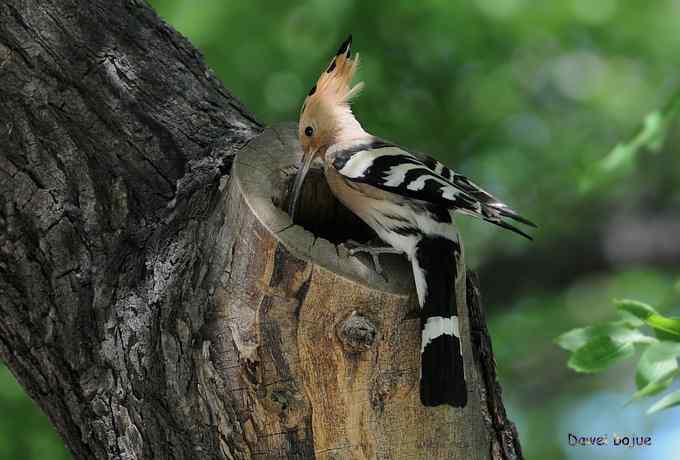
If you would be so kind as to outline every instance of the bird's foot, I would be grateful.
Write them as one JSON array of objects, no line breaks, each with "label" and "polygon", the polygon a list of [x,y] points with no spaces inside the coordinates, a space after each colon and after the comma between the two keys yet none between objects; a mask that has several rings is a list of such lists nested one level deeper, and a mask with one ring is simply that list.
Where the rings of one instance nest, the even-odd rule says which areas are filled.
[{"label": "bird's foot", "polygon": [[348,249],[349,255],[354,257],[360,253],[364,253],[370,256],[374,265],[375,271],[384,278],[387,283],[388,280],[386,275],[385,275],[379,260],[379,256],[382,254],[401,254],[404,252],[389,246],[376,246],[361,244],[353,240],[349,240],[344,244]]}]

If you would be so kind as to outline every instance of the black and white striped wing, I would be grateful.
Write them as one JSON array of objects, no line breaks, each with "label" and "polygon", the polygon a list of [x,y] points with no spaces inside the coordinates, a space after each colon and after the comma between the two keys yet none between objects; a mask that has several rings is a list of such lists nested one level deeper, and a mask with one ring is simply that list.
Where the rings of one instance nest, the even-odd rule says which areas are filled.
[{"label": "black and white striped wing", "polygon": [[419,157],[396,146],[380,142],[337,153],[333,165],[338,172],[349,181],[363,183],[403,196],[435,204],[483,219],[532,239],[526,233],[503,220],[503,216],[531,225],[530,222],[461,175],[457,174],[442,164],[427,157]]},{"label": "black and white striped wing", "polygon": [[485,205],[499,212],[502,217],[507,217],[521,223],[534,227],[537,227],[534,223],[523,217],[507,205],[471,181],[465,176],[455,172],[440,162],[430,157],[423,154],[413,154],[419,159],[429,168],[451,183],[460,190],[468,194]]}]

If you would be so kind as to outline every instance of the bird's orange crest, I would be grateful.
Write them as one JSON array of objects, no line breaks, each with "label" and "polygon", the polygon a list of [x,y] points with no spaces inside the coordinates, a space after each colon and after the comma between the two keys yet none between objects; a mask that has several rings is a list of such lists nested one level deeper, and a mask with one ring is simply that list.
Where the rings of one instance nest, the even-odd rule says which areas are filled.
[{"label": "bird's orange crest", "polygon": [[347,105],[352,97],[356,96],[363,86],[363,81],[351,87],[352,79],[358,67],[359,59],[358,53],[352,59],[351,54],[351,41],[352,39],[351,34],[346,41],[341,44],[336,54],[327,68],[321,75],[316,83],[310,91],[303,104],[301,111],[301,117],[305,116],[305,111],[312,110],[316,104]]}]

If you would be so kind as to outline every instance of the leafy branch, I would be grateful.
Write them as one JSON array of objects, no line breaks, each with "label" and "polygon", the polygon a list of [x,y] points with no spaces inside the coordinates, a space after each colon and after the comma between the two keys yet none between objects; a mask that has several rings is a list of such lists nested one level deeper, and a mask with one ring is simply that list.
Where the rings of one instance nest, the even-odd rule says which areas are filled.
[{"label": "leafy branch", "polygon": [[[600,372],[613,364],[632,357],[637,349],[642,351],[638,363],[635,376],[637,391],[631,396],[631,401],[647,398],[660,394],[669,388],[675,379],[680,378],[680,368],[677,361],[680,356],[680,318],[664,316],[649,305],[638,301],[623,299],[614,301],[619,314],[619,319],[603,324],[574,329],[559,336],[554,340],[558,345],[571,353],[567,366],[578,372],[587,373]],[[676,390],[661,398],[648,409],[649,414],[680,404],[680,390]]]},{"label": "leafy branch", "polygon": [[680,86],[671,95],[664,107],[651,112],[646,115],[640,127],[633,137],[626,142],[619,143],[598,162],[594,164],[590,173],[581,179],[580,188],[582,192],[587,192],[598,186],[603,186],[629,173],[633,170],[636,160],[640,152],[647,151],[655,153],[660,151],[675,121],[680,120]]}]

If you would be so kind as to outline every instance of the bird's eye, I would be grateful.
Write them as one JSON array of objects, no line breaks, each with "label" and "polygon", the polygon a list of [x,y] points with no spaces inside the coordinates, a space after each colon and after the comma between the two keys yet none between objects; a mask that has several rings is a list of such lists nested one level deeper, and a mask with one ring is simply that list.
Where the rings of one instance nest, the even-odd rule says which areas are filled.
[{"label": "bird's eye", "polygon": [[314,131],[312,127],[310,126],[309,126],[305,128],[305,132],[304,130],[306,136],[310,137],[312,136]]}]

